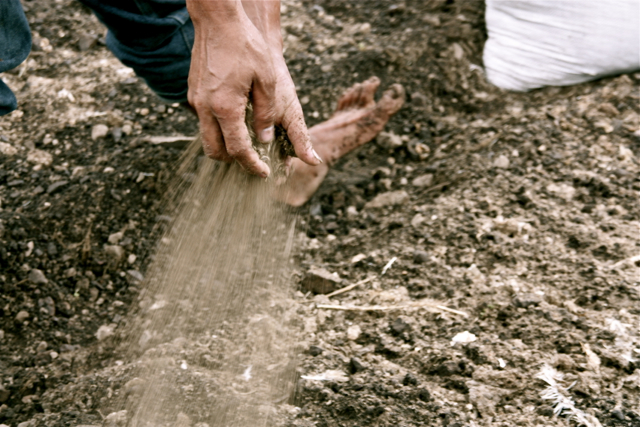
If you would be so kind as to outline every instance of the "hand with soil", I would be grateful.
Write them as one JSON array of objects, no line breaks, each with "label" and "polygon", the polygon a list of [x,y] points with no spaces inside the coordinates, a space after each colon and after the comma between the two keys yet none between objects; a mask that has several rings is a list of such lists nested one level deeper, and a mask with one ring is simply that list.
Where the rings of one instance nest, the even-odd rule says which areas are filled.
[{"label": "hand with soil", "polygon": [[259,140],[266,143],[274,138],[274,124],[281,124],[287,131],[298,157],[308,165],[319,165],[321,160],[312,147],[296,92],[282,54],[282,41],[280,33],[280,1],[218,1],[188,0],[187,6],[195,28],[195,37],[189,79],[189,102],[199,116],[204,151],[211,158],[228,162],[235,160],[250,173],[266,178],[271,173],[269,168],[252,148],[249,133],[245,123],[245,109],[249,100],[253,105],[254,116],[253,125]]}]

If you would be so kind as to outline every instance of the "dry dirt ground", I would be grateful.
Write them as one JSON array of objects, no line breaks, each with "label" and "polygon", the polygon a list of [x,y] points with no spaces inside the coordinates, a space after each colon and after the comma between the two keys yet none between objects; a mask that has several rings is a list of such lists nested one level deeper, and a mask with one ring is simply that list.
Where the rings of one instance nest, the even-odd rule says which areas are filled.
[{"label": "dry dirt ground", "polygon": [[[482,2],[426,0],[387,1],[291,0],[283,2],[283,28],[287,59],[310,125],[329,116],[342,89],[376,74],[385,86],[398,81],[408,90],[407,104],[390,122],[386,133],[338,163],[312,201],[302,208],[294,277],[298,320],[301,326],[298,394],[280,407],[287,426],[564,426],[569,425],[640,426],[640,170],[639,74],[625,75],[567,88],[549,88],[526,94],[505,93],[489,85],[483,76],[481,54],[485,37]],[[170,220],[163,208],[163,196],[181,151],[178,144],[153,144],[149,136],[194,135],[198,125],[186,111],[162,103],[103,47],[104,30],[86,8],[71,0],[24,1],[34,36],[34,50],[25,64],[2,77],[18,95],[21,109],[0,120],[0,423],[13,427],[101,425],[131,379],[109,332],[126,327],[128,315],[142,300],[145,273],[155,245]],[[329,298],[301,284],[314,268],[338,274],[333,287],[362,283],[350,291]],[[555,416],[550,382],[566,403],[563,415]],[[186,414],[181,426],[201,421],[196,414]]]}]

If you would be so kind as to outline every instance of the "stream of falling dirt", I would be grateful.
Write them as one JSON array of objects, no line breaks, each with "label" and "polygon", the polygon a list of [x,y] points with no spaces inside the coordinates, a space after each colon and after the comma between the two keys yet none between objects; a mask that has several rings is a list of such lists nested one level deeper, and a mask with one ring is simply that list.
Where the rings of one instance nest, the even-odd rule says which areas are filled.
[{"label": "stream of falling dirt", "polygon": [[127,412],[127,425],[134,427],[170,426],[183,427],[253,427],[277,425],[277,406],[292,399],[295,381],[295,362],[293,346],[296,335],[295,307],[290,300],[289,271],[296,217],[271,198],[275,179],[264,180],[245,174],[237,164],[229,165],[209,160],[198,154],[198,140],[187,151],[177,175],[188,178],[173,189],[178,203],[172,226],[161,242],[148,272],[139,316],[133,322],[125,345],[130,353],[135,377],[126,384],[120,394]]}]

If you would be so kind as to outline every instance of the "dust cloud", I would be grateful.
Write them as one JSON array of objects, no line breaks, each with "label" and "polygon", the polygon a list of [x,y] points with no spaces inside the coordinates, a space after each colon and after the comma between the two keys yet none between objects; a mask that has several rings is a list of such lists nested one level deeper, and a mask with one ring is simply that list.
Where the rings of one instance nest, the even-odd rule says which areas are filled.
[{"label": "dust cloud", "polygon": [[125,421],[132,427],[172,426],[181,427],[254,427],[278,425],[278,404],[291,401],[296,380],[294,349],[297,333],[296,308],[290,297],[290,264],[296,216],[272,198],[278,177],[282,172],[280,153],[284,153],[282,131],[270,148],[262,145],[258,151],[269,160],[273,177],[265,180],[247,174],[236,164],[230,165],[210,160],[201,155],[199,139],[186,150],[177,174],[181,181],[173,187],[170,199],[175,201],[173,223],[161,241],[154,259],[147,273],[147,281],[138,316],[132,321],[122,346],[133,366],[132,380],[128,381],[121,392],[120,412],[110,414],[116,426]]}]

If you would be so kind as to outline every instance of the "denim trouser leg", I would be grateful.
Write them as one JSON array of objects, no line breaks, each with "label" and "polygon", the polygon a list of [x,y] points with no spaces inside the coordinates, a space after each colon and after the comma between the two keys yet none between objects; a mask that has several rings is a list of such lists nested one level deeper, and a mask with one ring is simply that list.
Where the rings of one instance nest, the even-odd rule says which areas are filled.
[{"label": "denim trouser leg", "polygon": [[150,88],[163,99],[170,102],[183,102],[187,100],[188,78],[194,35],[194,30],[186,8],[185,0],[79,0],[92,9],[98,18],[109,29],[106,40],[107,46],[123,64],[134,69],[137,75],[144,79]]},{"label": "denim trouser leg", "polygon": [[[31,36],[29,26],[23,11],[20,0],[0,0],[0,73],[15,68],[27,58],[31,48]],[[0,80],[0,116],[7,114],[17,108],[17,102],[15,96],[5,83]]]}]

